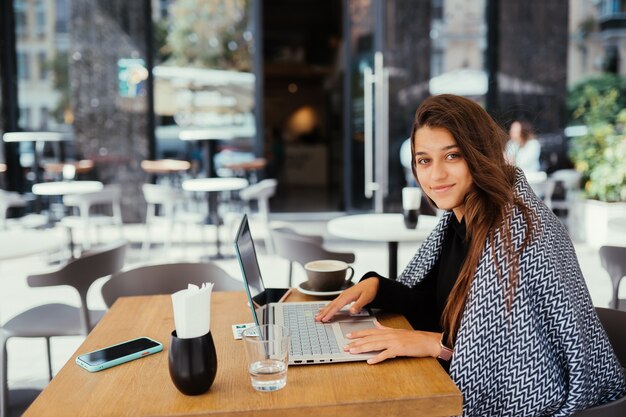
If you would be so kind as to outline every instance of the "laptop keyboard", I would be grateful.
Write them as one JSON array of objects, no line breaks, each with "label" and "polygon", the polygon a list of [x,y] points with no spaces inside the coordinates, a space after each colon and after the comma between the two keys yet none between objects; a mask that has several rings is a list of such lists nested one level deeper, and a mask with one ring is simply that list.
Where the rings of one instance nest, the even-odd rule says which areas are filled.
[{"label": "laptop keyboard", "polygon": [[286,302],[283,306],[284,323],[291,333],[291,339],[289,355],[294,356],[317,355],[325,355],[341,353],[331,326],[323,324],[314,320],[315,314],[326,304],[320,304],[312,303],[292,305]]}]

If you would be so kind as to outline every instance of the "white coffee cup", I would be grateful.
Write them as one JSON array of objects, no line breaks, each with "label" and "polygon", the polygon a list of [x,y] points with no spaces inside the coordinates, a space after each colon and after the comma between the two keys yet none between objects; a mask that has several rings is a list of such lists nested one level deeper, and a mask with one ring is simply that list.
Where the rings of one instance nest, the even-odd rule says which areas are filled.
[{"label": "white coffee cup", "polygon": [[417,187],[404,187],[402,190],[402,199],[404,222],[405,226],[410,229],[415,229],[418,222],[419,211],[421,203],[422,193],[421,189]]},{"label": "white coffee cup", "polygon": [[[308,277],[309,287],[315,291],[335,291],[341,289],[345,283],[353,278],[354,272],[353,268],[343,261],[335,260],[317,260],[309,262],[304,266]],[[348,269],[350,272],[348,277],[347,275]]]},{"label": "white coffee cup", "polygon": [[403,210],[419,210],[421,205],[422,192],[420,188],[416,187],[404,187],[402,190],[402,202]]}]

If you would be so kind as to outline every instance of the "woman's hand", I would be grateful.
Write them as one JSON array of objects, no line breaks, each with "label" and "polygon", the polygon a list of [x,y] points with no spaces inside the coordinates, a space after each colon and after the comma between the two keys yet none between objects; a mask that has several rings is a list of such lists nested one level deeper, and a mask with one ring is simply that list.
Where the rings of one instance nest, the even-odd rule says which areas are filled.
[{"label": "woman's hand", "polygon": [[437,357],[440,352],[440,347],[441,333],[399,329],[395,329],[383,326],[376,322],[377,328],[358,331],[350,333],[346,336],[353,341],[344,347],[344,350],[354,354],[378,351],[381,352],[374,357],[367,360],[367,364],[373,364],[381,362],[387,359],[399,356],[424,357],[430,356]]},{"label": "woman's hand", "polygon": [[338,297],[321,309],[315,317],[315,321],[329,322],[336,313],[349,303],[354,302],[350,309],[350,314],[356,314],[366,305],[373,301],[378,290],[379,284],[378,278],[370,278],[364,280],[342,292]]}]

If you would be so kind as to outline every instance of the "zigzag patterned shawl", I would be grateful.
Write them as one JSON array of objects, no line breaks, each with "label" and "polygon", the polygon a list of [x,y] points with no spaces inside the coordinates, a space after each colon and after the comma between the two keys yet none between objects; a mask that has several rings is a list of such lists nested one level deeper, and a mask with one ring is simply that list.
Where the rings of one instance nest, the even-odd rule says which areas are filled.
[{"label": "zigzag patterned shawl", "polygon": [[[560,221],[532,192],[523,174],[518,170],[514,192],[541,219],[535,222],[536,238],[524,249],[519,262],[519,282],[511,311],[506,306],[506,297],[489,242],[485,243],[459,329],[449,374],[462,392],[464,400],[463,416],[568,416],[579,410],[619,398],[626,389],[624,377],[605,333],[597,317],[579,266],[573,245]],[[447,212],[398,279],[410,287],[423,279],[439,258],[443,239],[452,212]],[[510,220],[512,239],[516,247],[520,247],[526,232],[521,211],[515,210]],[[504,259],[503,236],[497,232],[495,239],[495,257],[501,265]]]}]

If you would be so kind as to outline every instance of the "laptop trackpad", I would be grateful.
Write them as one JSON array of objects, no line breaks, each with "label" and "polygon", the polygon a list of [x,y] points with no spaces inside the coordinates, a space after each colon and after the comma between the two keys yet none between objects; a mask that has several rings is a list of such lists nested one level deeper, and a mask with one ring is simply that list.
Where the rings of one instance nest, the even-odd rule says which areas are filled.
[{"label": "laptop trackpad", "polygon": [[356,321],[342,321],[338,323],[340,327],[342,334],[345,339],[347,334],[356,331],[368,329],[376,327],[373,320],[358,320]]}]

